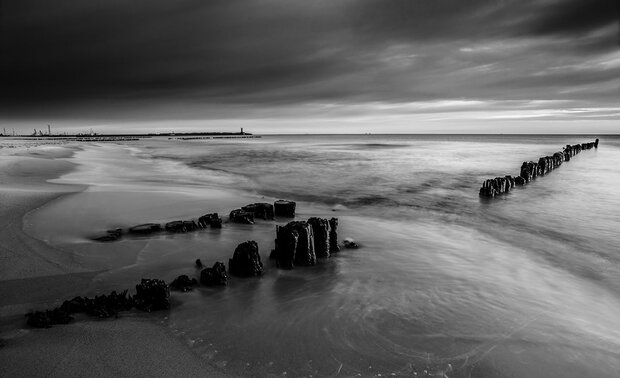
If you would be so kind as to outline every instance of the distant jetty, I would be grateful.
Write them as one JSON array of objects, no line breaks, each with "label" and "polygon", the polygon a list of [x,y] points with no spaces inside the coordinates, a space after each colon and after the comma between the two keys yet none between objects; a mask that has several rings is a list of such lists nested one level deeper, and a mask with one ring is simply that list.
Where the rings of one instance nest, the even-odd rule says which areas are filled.
[{"label": "distant jetty", "polygon": [[134,141],[142,139],[157,137],[168,137],[169,140],[189,140],[212,139],[235,138],[260,138],[260,136],[256,136],[251,133],[245,132],[241,127],[239,132],[195,132],[179,133],[175,132],[163,133],[139,133],[117,134],[100,134],[96,133],[92,130],[88,133],[78,133],[74,134],[62,133],[58,133],[52,134],[50,125],[48,125],[47,132],[40,130],[34,129],[34,133],[27,135],[15,135],[15,131],[12,135],[6,135],[6,128],[0,135],[0,137],[11,137],[11,139],[36,140],[60,140],[84,142],[105,142],[128,141]]},{"label": "distant jetty", "polygon": [[29,135],[18,135],[14,136],[4,135],[0,135],[1,136],[9,137],[14,140],[61,141],[86,142],[112,142],[135,141],[157,137],[168,137],[168,140],[199,140],[222,139],[238,139],[261,138],[261,136],[255,135],[248,133],[216,132],[206,132],[202,133],[159,133],[137,134],[79,134]]},{"label": "distant jetty", "polygon": [[571,145],[566,145],[563,150],[555,153],[551,156],[540,157],[537,162],[523,162],[519,176],[513,177],[508,175],[503,177],[497,177],[493,179],[488,179],[484,181],[478,195],[482,197],[491,198],[501,194],[507,193],[516,186],[523,186],[539,176],[543,176],[560,166],[564,162],[568,162],[574,156],[584,150],[598,148],[599,138],[593,142]]}]

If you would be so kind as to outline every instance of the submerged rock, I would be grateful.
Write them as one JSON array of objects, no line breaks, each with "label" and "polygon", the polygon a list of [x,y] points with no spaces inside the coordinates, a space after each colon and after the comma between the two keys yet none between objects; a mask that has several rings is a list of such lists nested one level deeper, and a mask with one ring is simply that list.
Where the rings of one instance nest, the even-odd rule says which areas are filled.
[{"label": "submerged rock", "polygon": [[231,275],[243,277],[257,276],[262,275],[264,269],[259,255],[258,244],[254,241],[247,241],[238,245],[235,250],[233,256],[229,261],[229,271]]},{"label": "submerged rock", "polygon": [[196,269],[197,268],[203,268],[203,264],[200,259],[197,259],[195,262]]},{"label": "submerged rock", "polygon": [[227,286],[228,277],[224,263],[220,262],[216,262],[211,268],[206,268],[201,271],[200,280],[201,283],[206,286]]},{"label": "submerged rock", "polygon": [[274,202],[274,213],[277,218],[279,216],[284,217],[295,218],[296,203],[294,201],[282,200],[278,200]]},{"label": "submerged rock", "polygon": [[193,286],[198,286],[197,280],[186,275],[181,275],[174,279],[170,285],[170,289],[178,291],[187,292],[193,290]]},{"label": "submerged rock", "polygon": [[359,247],[359,245],[349,238],[348,238],[343,241],[343,243],[344,247],[348,249],[358,249]]}]

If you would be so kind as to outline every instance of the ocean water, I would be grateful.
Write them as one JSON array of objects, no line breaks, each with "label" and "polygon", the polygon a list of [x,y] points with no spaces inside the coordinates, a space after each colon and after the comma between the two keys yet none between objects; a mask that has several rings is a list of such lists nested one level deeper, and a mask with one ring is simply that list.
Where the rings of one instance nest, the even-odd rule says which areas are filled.
[{"label": "ocean water", "polygon": [[[156,275],[170,279],[181,273],[197,274],[190,265],[196,257],[209,265],[216,261],[228,261],[236,244],[248,239],[257,239],[266,268],[263,278],[233,279],[227,288],[201,288],[190,293],[173,294],[173,309],[161,322],[210,363],[234,374],[257,376],[417,376],[460,377],[618,377],[620,372],[620,137],[602,136],[598,150],[586,150],[551,173],[494,200],[479,199],[478,191],[483,179],[518,173],[521,163],[554,153],[564,145],[593,141],[596,136],[432,136],[409,135],[309,136],[265,136],[261,138],[181,141],[155,138],[121,145],[86,146],[75,157],[84,167],[58,181],[93,185],[87,191],[59,201],[31,215],[26,224],[30,232],[81,257],[109,253],[82,238],[80,225],[104,227],[218,211],[225,213],[233,204],[282,198],[298,201],[298,218],[316,216],[340,218],[339,238],[351,237],[362,246],[357,250],[345,250],[313,267],[279,270],[268,259],[275,235],[274,222],[259,222],[253,226],[227,224],[223,230],[119,242],[119,251],[136,250],[135,261],[115,265],[98,279],[99,288],[134,282],[138,275]],[[49,225],[49,215],[61,211],[77,214],[62,224]],[[223,190],[230,195],[220,203],[202,192]]]}]

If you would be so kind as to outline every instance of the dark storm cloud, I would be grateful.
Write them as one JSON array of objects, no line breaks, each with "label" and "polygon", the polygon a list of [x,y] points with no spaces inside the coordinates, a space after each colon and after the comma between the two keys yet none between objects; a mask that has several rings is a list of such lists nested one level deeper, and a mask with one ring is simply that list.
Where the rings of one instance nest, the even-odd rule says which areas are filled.
[{"label": "dark storm cloud", "polygon": [[[487,98],[500,95],[508,81],[519,82],[508,97],[526,97],[547,83],[557,85],[558,73],[529,80],[535,72],[543,72],[559,58],[570,61],[607,51],[612,46],[617,46],[617,31],[589,38],[583,37],[617,22],[616,1],[594,0],[528,1],[472,0],[354,0],[276,1],[272,0],[86,1],[3,0],[0,29],[0,105],[5,111],[46,105],[82,103],[88,101],[192,101],[196,103],[240,103],[255,104],[318,101],[346,102],[365,101],[411,101],[455,97]],[[602,70],[592,76],[605,78],[606,71]],[[469,49],[472,53],[464,55],[460,49]],[[519,48],[504,50],[515,43]]]}]

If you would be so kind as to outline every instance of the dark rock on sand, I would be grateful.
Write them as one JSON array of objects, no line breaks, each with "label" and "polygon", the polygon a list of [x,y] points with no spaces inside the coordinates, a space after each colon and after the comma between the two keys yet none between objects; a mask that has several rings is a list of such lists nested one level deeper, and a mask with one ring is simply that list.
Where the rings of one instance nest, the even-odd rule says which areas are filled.
[{"label": "dark rock on sand", "polygon": [[101,242],[106,242],[115,241],[121,238],[122,234],[122,229],[119,228],[111,230],[107,230],[105,235],[93,238],[93,240]]},{"label": "dark rock on sand", "polygon": [[274,212],[276,217],[280,216],[283,217],[288,217],[293,218],[295,217],[296,203],[293,201],[282,200],[278,200],[274,202]]},{"label": "dark rock on sand", "polygon": [[147,224],[142,224],[134,226],[129,229],[129,233],[136,234],[149,234],[162,231],[162,228],[160,224],[154,223],[145,223]]},{"label": "dark rock on sand", "polygon": [[58,324],[66,324],[70,323],[73,319],[70,314],[59,308],[55,308],[57,309],[42,311],[38,311],[26,314],[27,320],[27,324],[32,327],[37,328],[49,328],[53,325]]},{"label": "dark rock on sand", "polygon": [[238,245],[233,254],[233,258],[229,259],[229,271],[231,275],[243,277],[258,276],[262,274],[264,270],[259,254],[258,245],[255,241],[247,241]]},{"label": "dark rock on sand", "polygon": [[60,308],[68,313],[81,313],[86,312],[87,308],[86,304],[87,298],[79,297],[79,296],[69,300],[64,301]]},{"label": "dark rock on sand", "polygon": [[84,298],[85,313],[89,315],[101,318],[117,317],[119,311],[125,311],[131,309],[134,304],[133,299],[127,295],[127,290],[126,290],[119,294],[114,291],[107,295],[99,295],[92,298]]},{"label": "dark rock on sand", "polygon": [[170,289],[178,291],[187,292],[193,290],[193,286],[198,286],[197,280],[186,275],[181,275],[174,279],[170,285]]},{"label": "dark rock on sand", "polygon": [[231,211],[229,215],[230,222],[245,224],[254,224],[254,214],[251,212],[246,211],[241,209],[236,209],[232,211]]},{"label": "dark rock on sand", "polygon": [[142,279],[140,284],[136,285],[137,294],[133,297],[136,307],[139,309],[150,312],[155,310],[170,309],[169,296],[169,288],[163,280],[155,279]]},{"label": "dark rock on sand", "polygon": [[329,223],[327,219],[320,218],[316,217],[308,218],[308,223],[312,226],[313,232],[313,238],[315,254],[317,258],[325,258],[330,257],[330,243],[329,238],[330,234],[329,229]]},{"label": "dark rock on sand", "polygon": [[274,219],[274,205],[267,203],[255,203],[242,207],[241,209],[247,212],[252,213],[254,218],[258,218],[266,220],[270,220]]},{"label": "dark rock on sand", "polygon": [[165,226],[165,230],[169,232],[179,233],[183,233],[187,231],[185,227],[185,225],[184,221],[180,220],[176,221],[174,221],[166,223]]},{"label": "dark rock on sand", "polygon": [[201,283],[206,286],[227,286],[228,277],[224,263],[220,262],[216,262],[211,268],[206,268],[201,271],[200,280]]}]

